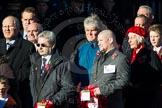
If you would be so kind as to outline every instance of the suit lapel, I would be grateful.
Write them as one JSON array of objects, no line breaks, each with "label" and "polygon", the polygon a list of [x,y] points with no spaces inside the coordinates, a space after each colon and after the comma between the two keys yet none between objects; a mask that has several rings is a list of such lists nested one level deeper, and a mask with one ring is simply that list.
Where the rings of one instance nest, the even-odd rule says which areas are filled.
[{"label": "suit lapel", "polygon": [[[55,72],[52,70],[54,70],[56,66],[60,64],[60,62],[62,62],[63,61],[62,56],[61,58],[58,54],[54,54],[54,56],[53,54],[50,60],[50,64],[48,65],[50,65],[50,69],[47,73],[45,77],[42,82],[40,89],[38,91],[38,96],[39,98],[39,94],[40,94],[43,87],[47,79],[51,73],[51,72]],[[41,73],[41,68],[40,71]],[[40,65],[40,67],[41,67],[41,66]]]},{"label": "suit lapel", "polygon": [[6,49],[6,40],[5,39],[1,39],[0,44],[0,52],[2,55],[6,54],[7,50]]},{"label": "suit lapel", "polygon": [[[104,63],[101,66],[98,66],[98,69],[97,70],[99,72],[99,74],[98,74],[99,76],[96,77],[100,79],[103,76],[103,74],[106,74],[104,73],[104,66],[109,65],[109,64],[114,64],[114,62],[118,62],[115,59],[116,58],[119,52],[118,50],[115,50],[111,55],[105,59]],[[115,54],[116,56],[115,57],[113,56]],[[100,73],[100,72],[102,72]],[[102,74],[101,74],[102,73]],[[97,75],[97,74],[96,75]]]}]

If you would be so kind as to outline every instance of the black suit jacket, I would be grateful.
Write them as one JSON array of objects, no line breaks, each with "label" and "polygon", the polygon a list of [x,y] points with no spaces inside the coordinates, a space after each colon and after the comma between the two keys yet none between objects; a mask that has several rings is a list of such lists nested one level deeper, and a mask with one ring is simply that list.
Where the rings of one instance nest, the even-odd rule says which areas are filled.
[{"label": "black suit jacket", "polygon": [[15,75],[17,79],[22,81],[23,80],[24,80],[29,77],[30,67],[31,63],[30,65],[30,61],[29,57],[31,53],[32,54],[35,50],[35,49],[34,45],[30,42],[25,40],[20,37],[15,41],[15,43],[13,45],[12,44],[8,50],[6,50],[6,39],[0,39],[0,54],[5,55],[7,55],[9,58],[9,64],[13,70]]},{"label": "black suit jacket", "polygon": [[[22,104],[23,108],[32,108],[32,100],[29,85],[29,77],[30,69],[31,65],[29,57],[32,52],[35,52],[35,45],[30,42],[26,40],[24,40],[20,35],[16,40],[14,44],[10,46],[8,50],[6,50],[6,39],[0,39],[0,54],[5,55],[7,55],[9,58],[9,65],[13,71],[16,79],[16,82],[19,82],[16,85],[18,84],[18,88],[14,86],[12,86],[10,90],[12,92],[10,93],[16,101],[19,107],[17,108],[22,108],[20,107]],[[16,95],[17,93],[18,95],[18,96]],[[19,98],[21,99],[18,99]]]}]

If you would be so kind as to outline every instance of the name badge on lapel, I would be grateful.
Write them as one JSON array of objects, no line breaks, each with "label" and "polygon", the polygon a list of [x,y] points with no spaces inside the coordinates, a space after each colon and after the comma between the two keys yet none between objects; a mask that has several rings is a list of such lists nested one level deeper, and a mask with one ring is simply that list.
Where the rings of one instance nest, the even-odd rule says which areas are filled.
[{"label": "name badge on lapel", "polygon": [[104,65],[104,73],[115,73],[115,65]]}]

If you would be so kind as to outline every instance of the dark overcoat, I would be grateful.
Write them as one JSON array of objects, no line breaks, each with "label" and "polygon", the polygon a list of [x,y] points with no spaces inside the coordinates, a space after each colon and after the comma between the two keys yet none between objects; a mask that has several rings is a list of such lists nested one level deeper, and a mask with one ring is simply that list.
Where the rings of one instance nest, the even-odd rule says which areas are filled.
[{"label": "dark overcoat", "polygon": [[70,62],[69,62],[64,58],[56,53],[55,53],[52,55],[48,64],[49,66],[49,70],[46,70],[46,76],[42,79],[40,75],[41,75],[41,66],[42,60],[41,62],[41,57],[38,53],[31,55],[31,59],[32,65],[30,75],[30,86],[33,99],[33,104],[36,104],[36,102],[40,102],[43,100],[49,100],[53,102],[55,106],[55,107],[62,108],[62,107],[67,108],[71,108],[71,107],[67,105],[72,105],[74,101],[74,97],[75,91],[74,85],[72,81],[70,69]]},{"label": "dark overcoat", "polygon": [[149,49],[145,48],[143,48],[138,52],[134,61],[131,65],[131,71],[130,80],[131,84],[126,91],[126,108],[157,108],[158,103],[156,103],[156,94],[158,93],[160,85],[161,79],[162,67],[160,61],[160,60],[155,52]]},{"label": "dark overcoat", "polygon": [[[6,38],[0,39],[0,53],[1,55],[5,55],[9,57],[9,61],[8,63],[10,67],[13,71],[15,76],[18,83],[18,89],[16,91],[18,94],[22,103],[23,107],[24,108],[31,108],[30,105],[32,105],[32,101],[30,92],[29,83],[29,76],[31,63],[30,62],[30,57],[29,57],[34,51],[35,53],[35,46],[30,42],[26,40],[25,40],[20,36],[18,36],[14,44],[10,46],[8,50],[6,50]],[[15,93],[11,93],[14,99],[15,97]]]}]

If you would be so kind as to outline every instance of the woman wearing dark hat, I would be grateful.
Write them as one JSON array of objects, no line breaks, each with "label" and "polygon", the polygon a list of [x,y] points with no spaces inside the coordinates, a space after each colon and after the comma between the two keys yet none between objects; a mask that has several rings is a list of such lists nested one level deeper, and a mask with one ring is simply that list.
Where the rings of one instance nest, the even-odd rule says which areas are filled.
[{"label": "woman wearing dark hat", "polygon": [[160,76],[162,71],[162,67],[159,59],[157,55],[154,51],[147,49],[144,45],[144,38],[148,37],[147,36],[147,33],[145,29],[141,28],[142,27],[133,26],[127,30],[126,34],[128,37],[129,38],[128,41],[132,50],[131,59],[131,70],[130,81],[130,85],[126,90],[125,92],[126,96],[126,108],[158,108],[158,106],[155,102],[155,100],[156,94],[159,89],[160,80]]}]

